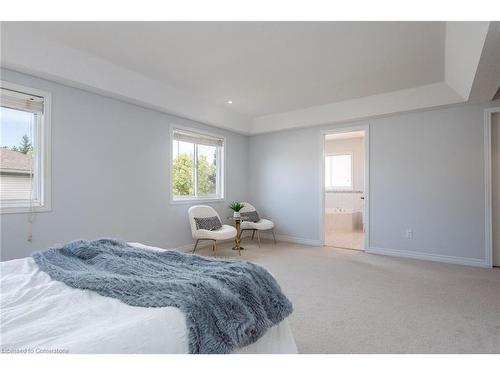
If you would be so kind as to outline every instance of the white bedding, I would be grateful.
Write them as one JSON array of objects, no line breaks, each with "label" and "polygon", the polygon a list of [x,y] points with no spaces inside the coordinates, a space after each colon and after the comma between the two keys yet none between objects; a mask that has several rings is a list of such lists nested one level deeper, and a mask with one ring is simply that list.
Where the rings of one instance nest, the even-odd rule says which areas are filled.
[{"label": "white bedding", "polygon": [[[45,273],[39,270],[34,260],[30,257],[0,263],[1,267],[1,328],[0,343],[2,351],[25,350],[36,352],[59,351],[73,353],[188,353],[187,329],[183,313],[175,307],[153,308],[133,307],[112,298],[101,296],[95,292],[71,288],[60,282],[54,281]],[[284,321],[268,330],[264,336],[255,343],[234,352],[235,353],[298,353],[287,319]]]}]

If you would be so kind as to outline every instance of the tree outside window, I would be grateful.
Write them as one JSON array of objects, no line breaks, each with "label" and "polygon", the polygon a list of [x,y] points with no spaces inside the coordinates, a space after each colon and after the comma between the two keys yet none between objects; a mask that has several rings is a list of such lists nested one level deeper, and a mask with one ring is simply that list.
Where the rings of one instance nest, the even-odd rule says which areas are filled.
[{"label": "tree outside window", "polygon": [[179,199],[193,198],[193,199],[206,197],[211,198],[221,198],[221,188],[220,183],[221,179],[219,166],[221,155],[221,146],[209,144],[202,144],[182,141],[174,139],[172,144],[173,148],[172,171],[172,194],[175,201],[176,197]]}]

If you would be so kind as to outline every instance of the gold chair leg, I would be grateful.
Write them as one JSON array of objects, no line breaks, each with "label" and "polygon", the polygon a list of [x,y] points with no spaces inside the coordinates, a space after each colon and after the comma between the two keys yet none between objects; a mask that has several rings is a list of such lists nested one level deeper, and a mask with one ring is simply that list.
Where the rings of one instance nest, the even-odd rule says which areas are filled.
[{"label": "gold chair leg", "polygon": [[260,235],[260,231],[258,229],[257,231],[257,236],[258,240],[259,248],[261,247]]},{"label": "gold chair leg", "polygon": [[217,244],[215,239],[214,241],[213,248],[213,252],[215,252],[217,248]]},{"label": "gold chair leg", "polygon": [[251,240],[253,241],[254,240],[254,236],[256,231],[255,228],[253,231]]},{"label": "gold chair leg", "polygon": [[276,243],[276,239],[274,231],[274,227],[272,230],[272,231],[274,242],[275,245]]},{"label": "gold chair leg", "polygon": [[198,239],[197,239],[194,247],[193,252],[194,253],[197,247],[200,240]]}]

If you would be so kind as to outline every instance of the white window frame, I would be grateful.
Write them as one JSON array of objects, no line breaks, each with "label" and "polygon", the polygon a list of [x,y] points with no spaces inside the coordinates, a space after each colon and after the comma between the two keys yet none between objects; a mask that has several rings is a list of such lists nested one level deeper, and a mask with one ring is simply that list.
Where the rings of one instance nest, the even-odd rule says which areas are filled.
[{"label": "white window frame", "polygon": [[[344,191],[350,191],[354,190],[354,157],[353,152],[341,152],[337,153],[328,153],[324,156],[328,157],[349,155],[351,158],[351,166],[350,170],[351,178],[351,185],[347,187],[342,187],[328,186],[327,187],[325,183],[325,191],[329,192]],[[325,173],[325,177],[326,179],[326,175]]]},{"label": "white window frame", "polygon": [[[198,203],[211,202],[222,202],[226,200],[225,196],[226,188],[225,182],[226,162],[226,154],[227,144],[226,137],[220,134],[217,134],[194,128],[187,127],[174,124],[171,124],[170,129],[169,161],[169,188],[170,204],[190,204],[194,202]],[[176,130],[185,131],[199,135],[203,137],[204,136],[221,139],[223,143],[222,149],[220,151],[218,156],[220,159],[217,165],[217,174],[219,177],[219,185],[216,189],[220,189],[220,195],[215,196],[191,197],[181,197],[173,195],[173,149],[174,133]],[[194,180],[195,191],[197,188],[197,175],[195,172],[195,182]],[[197,156],[194,152],[194,162],[197,163]]]},{"label": "white window frame", "polygon": [[33,200],[22,200],[0,201],[0,214],[20,213],[41,212],[46,212],[51,211],[51,95],[49,92],[0,80],[0,86],[6,89],[44,98],[44,106],[43,115],[39,116],[39,120],[34,130],[35,135],[33,140],[34,156],[33,167],[34,175],[39,176],[39,179],[34,177],[34,184],[41,183],[37,191],[40,195]]}]

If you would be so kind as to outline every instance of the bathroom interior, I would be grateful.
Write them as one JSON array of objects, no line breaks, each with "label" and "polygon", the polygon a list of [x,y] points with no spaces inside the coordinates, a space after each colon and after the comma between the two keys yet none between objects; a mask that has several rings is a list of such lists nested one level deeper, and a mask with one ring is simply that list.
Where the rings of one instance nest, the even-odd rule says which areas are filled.
[{"label": "bathroom interior", "polygon": [[364,232],[365,214],[365,131],[359,130],[325,135],[324,161],[325,169],[325,203],[324,238],[325,246],[357,250],[365,250]]}]

